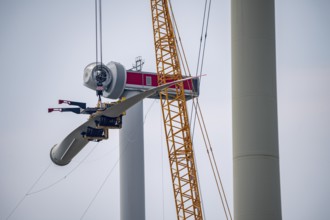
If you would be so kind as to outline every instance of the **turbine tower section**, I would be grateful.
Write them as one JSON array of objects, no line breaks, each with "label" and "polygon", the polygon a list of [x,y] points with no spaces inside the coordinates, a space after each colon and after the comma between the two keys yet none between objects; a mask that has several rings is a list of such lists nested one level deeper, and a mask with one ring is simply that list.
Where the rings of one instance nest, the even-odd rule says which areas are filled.
[{"label": "turbine tower section", "polygon": [[234,219],[239,220],[277,220],[281,219],[281,204],[279,158],[278,135],[277,112],[276,69],[274,0],[231,0],[232,30],[232,94],[233,116],[233,153],[234,185]]},{"label": "turbine tower section", "polygon": [[[145,179],[144,170],[144,139],[143,116],[143,101],[141,101],[126,111],[126,115],[123,119],[123,126],[119,132],[120,154],[120,220],[145,220],[145,186],[144,177]],[[127,99],[141,93],[138,91],[128,91],[124,94]]]}]

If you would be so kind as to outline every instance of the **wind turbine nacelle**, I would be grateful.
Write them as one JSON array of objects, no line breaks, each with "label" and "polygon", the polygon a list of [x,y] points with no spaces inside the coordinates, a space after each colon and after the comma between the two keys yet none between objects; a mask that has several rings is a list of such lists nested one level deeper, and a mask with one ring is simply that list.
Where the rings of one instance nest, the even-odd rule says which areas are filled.
[{"label": "wind turbine nacelle", "polygon": [[93,90],[97,90],[98,86],[98,82],[102,81],[103,91],[103,97],[112,99],[116,99],[120,98],[124,91],[126,84],[126,80],[127,74],[124,66],[119,63],[111,61],[106,65],[99,63],[91,63],[85,68],[83,77],[84,85],[85,86]]}]

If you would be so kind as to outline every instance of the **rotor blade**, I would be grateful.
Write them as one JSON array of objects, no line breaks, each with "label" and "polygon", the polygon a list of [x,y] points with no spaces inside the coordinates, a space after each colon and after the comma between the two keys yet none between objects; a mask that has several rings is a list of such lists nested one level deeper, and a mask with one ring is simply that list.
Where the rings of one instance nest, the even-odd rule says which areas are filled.
[{"label": "rotor blade", "polygon": [[89,141],[83,137],[81,133],[84,131],[86,131],[88,126],[95,127],[95,120],[99,120],[102,115],[109,117],[117,117],[119,116],[128,109],[140,101],[164,89],[181,82],[192,79],[197,77],[189,77],[183,79],[164,84],[155,88],[149,90],[141,93],[135,96],[131,97],[120,103],[109,108],[104,111],[98,112],[96,113],[84,123],[75,129],[58,144],[53,147],[50,152],[52,161],[56,164],[62,166],[68,164],[72,159],[75,155],[79,153],[81,149],[85,147]]},{"label": "rotor blade", "polygon": [[190,77],[164,84],[146,91],[134,96],[129,98],[122,102],[109,108],[102,112],[96,114],[104,115],[110,117],[117,117],[134,105],[144,99],[164,89],[181,82],[195,78],[199,78],[197,77]]},{"label": "rotor blade", "polygon": [[82,148],[86,146],[89,141],[83,137],[81,133],[84,131],[86,131],[88,126],[94,126],[95,124],[94,120],[90,119],[78,127],[74,130],[68,135],[58,144],[54,146],[51,150],[50,155],[52,160],[55,164],[63,166],[69,163],[75,155],[79,153]]}]

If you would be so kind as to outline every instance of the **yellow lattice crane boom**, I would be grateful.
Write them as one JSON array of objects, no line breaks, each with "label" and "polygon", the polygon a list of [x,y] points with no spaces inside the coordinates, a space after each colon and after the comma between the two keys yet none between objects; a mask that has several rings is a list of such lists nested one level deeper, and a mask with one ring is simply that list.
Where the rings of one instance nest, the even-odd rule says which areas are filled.
[{"label": "yellow lattice crane boom", "polygon": [[[169,94],[167,89],[160,93],[161,106],[164,123],[170,168],[177,215],[177,218],[181,220],[186,219],[202,219],[202,212],[198,181],[195,164],[195,160],[191,137],[186,101],[183,83],[178,83],[175,87],[175,95]],[[180,80],[182,76],[173,26],[171,20],[168,4],[168,0],[151,0],[152,22],[153,28],[155,49],[158,80],[158,84],[163,84],[170,80]]]}]

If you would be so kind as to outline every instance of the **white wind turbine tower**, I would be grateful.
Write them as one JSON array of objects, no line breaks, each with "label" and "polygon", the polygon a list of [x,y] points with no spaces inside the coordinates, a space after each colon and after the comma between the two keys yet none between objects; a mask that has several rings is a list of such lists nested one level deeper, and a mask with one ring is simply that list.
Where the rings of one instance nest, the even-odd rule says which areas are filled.
[{"label": "white wind turbine tower", "polygon": [[234,192],[234,216],[236,220],[281,220],[281,200],[279,166],[278,131],[277,118],[276,64],[275,41],[275,21],[274,0],[231,0],[232,46],[232,88],[233,122],[233,148]]}]

